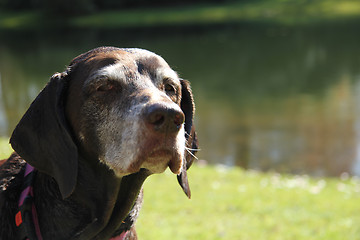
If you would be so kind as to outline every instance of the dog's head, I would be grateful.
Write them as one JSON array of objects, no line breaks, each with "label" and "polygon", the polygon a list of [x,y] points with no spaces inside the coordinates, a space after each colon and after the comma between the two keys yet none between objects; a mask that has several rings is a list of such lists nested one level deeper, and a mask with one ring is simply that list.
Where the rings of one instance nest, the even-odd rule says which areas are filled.
[{"label": "dog's head", "polygon": [[11,138],[11,143],[15,151],[33,166],[55,178],[64,197],[69,196],[75,188],[78,168],[78,155],[101,162],[114,172],[116,176],[121,177],[146,169],[151,173],[161,173],[168,167],[178,175],[179,182],[188,196],[190,196],[185,170],[192,164],[192,151],[197,148],[197,141],[193,125],[194,103],[189,83],[178,76],[160,56],[142,49],[121,49],[110,47],[102,47],[90,51],[75,58],[65,72],[54,75],[46,86],[34,101],[17,126]]}]

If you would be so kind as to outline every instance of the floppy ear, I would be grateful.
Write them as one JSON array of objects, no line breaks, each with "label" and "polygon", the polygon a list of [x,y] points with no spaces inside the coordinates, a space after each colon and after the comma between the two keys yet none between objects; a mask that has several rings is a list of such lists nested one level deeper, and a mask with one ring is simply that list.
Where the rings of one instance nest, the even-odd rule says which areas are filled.
[{"label": "floppy ear", "polygon": [[198,141],[196,135],[195,128],[193,123],[193,119],[195,110],[195,106],[192,93],[189,82],[185,80],[181,80],[182,91],[182,95],[181,102],[180,106],[185,115],[185,127],[186,147],[188,148],[185,153],[185,157],[180,174],[177,177],[178,181],[188,198],[191,198],[191,194],[190,187],[188,182],[187,173],[187,169],[189,169],[192,164],[193,160],[194,160],[195,152],[198,148]]},{"label": "floppy ear", "polygon": [[63,198],[68,197],[73,191],[75,187],[77,179],[78,164],[77,159],[78,155],[77,148],[72,139],[66,122],[64,110],[65,103],[66,83],[66,73],[59,73],[54,75],[46,86],[35,99],[14,130],[11,137],[10,142],[14,150],[31,165],[40,171],[52,176],[56,180]]}]

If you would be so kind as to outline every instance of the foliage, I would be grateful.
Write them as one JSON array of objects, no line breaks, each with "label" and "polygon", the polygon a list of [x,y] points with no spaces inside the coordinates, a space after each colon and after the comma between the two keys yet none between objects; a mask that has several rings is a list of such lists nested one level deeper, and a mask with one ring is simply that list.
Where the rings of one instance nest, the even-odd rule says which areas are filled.
[{"label": "foliage", "polygon": [[72,19],[72,24],[78,26],[110,28],[119,27],[140,27],[166,25],[188,25],[193,24],[198,25],[239,23],[248,21],[257,22],[266,22],[279,23],[288,25],[301,24],[311,24],[319,22],[355,19],[360,17],[360,1],[348,0],[341,1],[327,0],[312,1],[274,0],[272,1],[266,0],[261,1],[245,2],[239,1],[229,2],[222,4],[216,4],[198,5],[167,8],[156,8],[146,9],[142,8],[123,11],[105,11],[87,16],[82,16]]},{"label": "foliage", "polygon": [[107,9],[121,9],[131,7],[139,7],[150,6],[154,7],[159,6],[169,6],[174,5],[204,2],[223,2],[227,0],[175,0],[171,1],[161,0],[154,0],[150,1],[146,0],[50,0],[52,1],[44,0],[0,0],[0,8],[12,10],[27,9],[42,9],[49,13],[59,15],[75,15]]},{"label": "foliage", "polygon": [[91,12],[95,9],[95,6],[93,0],[52,0],[50,1],[44,0],[40,6],[42,8],[47,12],[52,14],[61,15],[74,15]]},{"label": "foliage", "polygon": [[[106,1],[84,0],[73,0],[69,3],[70,0],[55,0],[53,1],[47,1],[36,9],[45,9],[50,15],[38,10],[11,13],[3,10],[0,14],[0,29],[29,28],[37,29],[44,26],[51,28],[55,26],[59,26],[102,29],[107,28],[138,27],[171,26],[198,25],[239,23],[248,21],[278,23],[286,25],[312,24],[322,22],[328,22],[332,23],[337,21],[358,20],[360,17],[360,1],[350,0],[337,1],[335,0],[301,1],[285,0],[265,0],[247,1],[243,0],[225,1],[221,4],[207,3],[188,5],[174,6],[164,5],[160,8],[152,2],[152,6],[146,6],[145,0],[134,1],[139,4],[129,9],[124,9],[126,4],[123,7],[123,1],[116,1],[110,0]],[[93,12],[90,14],[79,14],[77,13]],[[0,0],[0,10],[1,8],[1,1],[7,0]],[[162,0],[156,1],[160,4]],[[71,8],[67,7],[71,4]]]}]

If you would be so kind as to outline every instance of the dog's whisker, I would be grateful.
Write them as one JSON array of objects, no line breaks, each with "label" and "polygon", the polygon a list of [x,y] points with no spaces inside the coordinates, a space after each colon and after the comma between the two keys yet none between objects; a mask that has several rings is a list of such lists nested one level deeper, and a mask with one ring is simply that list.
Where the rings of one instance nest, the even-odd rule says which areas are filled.
[{"label": "dog's whisker", "polygon": [[197,160],[198,160],[198,157],[194,155],[191,151],[186,148],[186,150],[191,156]]},{"label": "dog's whisker", "polygon": [[190,134],[186,132],[185,131],[185,136],[190,137],[188,138],[192,138],[195,137],[191,135],[191,132]]},{"label": "dog's whisker", "polygon": [[[189,140],[190,139],[186,139],[185,141],[187,145],[192,145],[193,140],[192,142],[193,139]],[[190,144],[189,142],[190,140]]]},{"label": "dog's whisker", "polygon": [[197,149],[199,148],[195,149],[186,147],[186,149],[192,151],[197,151],[195,152],[201,151],[201,149]]}]

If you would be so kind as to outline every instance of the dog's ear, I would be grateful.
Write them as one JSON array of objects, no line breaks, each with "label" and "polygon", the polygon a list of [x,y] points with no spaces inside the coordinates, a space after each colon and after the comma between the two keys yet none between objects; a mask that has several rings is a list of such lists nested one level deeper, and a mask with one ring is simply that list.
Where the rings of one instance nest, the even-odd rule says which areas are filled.
[{"label": "dog's ear", "polygon": [[177,178],[180,185],[184,191],[188,198],[191,198],[191,194],[190,187],[188,181],[187,174],[187,170],[189,169],[193,162],[196,150],[198,149],[198,141],[196,135],[195,128],[193,122],[194,114],[195,110],[195,106],[193,97],[189,82],[185,80],[181,80],[182,91],[182,95],[181,102],[180,106],[185,115],[185,125],[184,123],[185,130],[186,146],[187,150],[185,152],[185,157],[181,171]]},{"label": "dog's ear", "polygon": [[77,182],[78,164],[77,159],[78,155],[77,148],[73,141],[66,121],[64,108],[65,104],[67,83],[66,78],[68,77],[66,73],[59,73],[52,76],[49,82],[33,102],[16,127],[11,136],[10,142],[14,150],[31,165],[40,171],[49,175],[55,179],[58,185],[63,198],[68,197],[73,191]]}]

